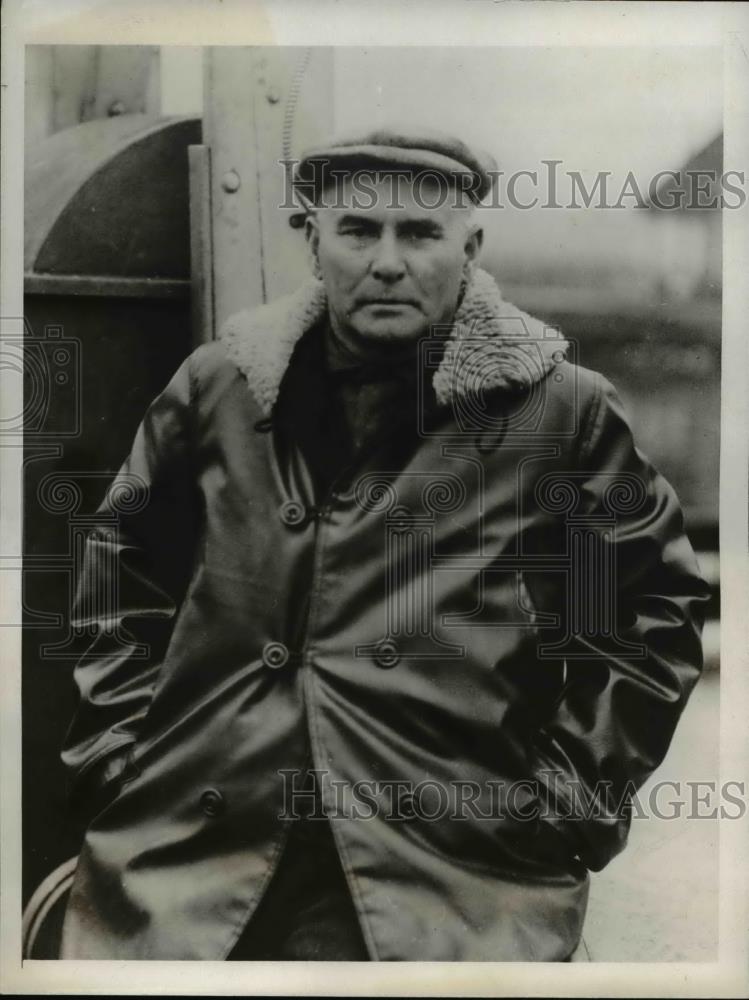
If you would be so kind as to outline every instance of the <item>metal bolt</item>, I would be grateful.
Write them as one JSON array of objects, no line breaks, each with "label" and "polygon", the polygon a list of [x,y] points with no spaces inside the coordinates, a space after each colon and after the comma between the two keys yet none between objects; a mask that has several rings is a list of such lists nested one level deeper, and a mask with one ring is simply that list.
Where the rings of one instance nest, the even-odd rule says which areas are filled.
[{"label": "metal bolt", "polygon": [[234,193],[241,187],[241,179],[236,170],[232,169],[224,174],[221,183],[222,189],[228,193]]}]

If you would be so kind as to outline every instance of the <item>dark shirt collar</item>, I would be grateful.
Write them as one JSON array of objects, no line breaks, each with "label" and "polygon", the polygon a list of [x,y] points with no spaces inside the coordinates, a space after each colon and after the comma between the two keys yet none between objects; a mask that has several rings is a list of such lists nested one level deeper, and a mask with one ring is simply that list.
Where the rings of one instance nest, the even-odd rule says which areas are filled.
[{"label": "dark shirt collar", "polygon": [[383,345],[382,350],[374,350],[366,357],[357,355],[335,334],[329,321],[327,319],[322,326],[322,334],[327,371],[337,380],[348,381],[355,383],[378,382],[388,381],[411,382],[416,380],[419,354],[417,342],[406,345]]}]

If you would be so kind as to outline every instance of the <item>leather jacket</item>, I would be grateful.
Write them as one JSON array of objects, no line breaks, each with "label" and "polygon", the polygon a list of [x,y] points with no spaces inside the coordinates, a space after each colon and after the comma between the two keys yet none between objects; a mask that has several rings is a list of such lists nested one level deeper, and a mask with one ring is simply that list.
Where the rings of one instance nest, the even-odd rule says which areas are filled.
[{"label": "leather jacket", "polygon": [[[415,399],[320,494],[298,440],[276,416],[294,350],[325,309],[319,286],[231,321],[221,341],[199,348],[185,361],[145,415],[128,457],[99,510],[101,524],[90,536],[76,604],[76,622],[91,641],[75,671],[81,700],[62,755],[83,798],[104,791],[85,838],[65,921],[62,958],[221,959],[230,952],[269,881],[289,832],[289,791],[307,766],[314,769],[371,959],[391,960],[555,960],[567,958],[579,941],[590,877],[625,846],[629,820],[623,801],[660,764],[701,666],[700,626],[708,589],[699,573],[674,492],[636,448],[617,394],[603,377],[564,360],[562,349],[480,277],[461,308],[455,334],[424,367]],[[487,390],[471,398],[472,375],[490,348]]]}]

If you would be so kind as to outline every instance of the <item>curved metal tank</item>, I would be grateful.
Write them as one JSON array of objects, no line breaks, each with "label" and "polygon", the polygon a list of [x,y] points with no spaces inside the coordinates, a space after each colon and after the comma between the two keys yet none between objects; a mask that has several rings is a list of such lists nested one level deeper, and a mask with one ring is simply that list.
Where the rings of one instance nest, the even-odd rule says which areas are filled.
[{"label": "curved metal tank", "polygon": [[[201,142],[201,121],[196,118],[163,118],[134,114],[89,122],[52,135],[27,153],[25,235],[24,498],[23,773],[24,901],[55,866],[78,852],[82,825],[69,812],[59,751],[74,708],[73,652],[67,620],[82,535],[111,478],[126,454],[141,414],[191,348],[188,145]],[[37,948],[48,952],[52,946],[41,939]]]}]

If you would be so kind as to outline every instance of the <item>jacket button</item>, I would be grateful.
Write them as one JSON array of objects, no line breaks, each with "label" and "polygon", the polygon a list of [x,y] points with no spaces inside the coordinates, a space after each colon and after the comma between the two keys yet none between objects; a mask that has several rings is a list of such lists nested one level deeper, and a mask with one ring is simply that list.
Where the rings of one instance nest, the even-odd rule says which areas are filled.
[{"label": "jacket button", "polygon": [[289,652],[287,648],[283,643],[277,642],[267,642],[263,648],[262,655],[262,661],[268,668],[277,669],[283,667],[288,662],[289,656]]},{"label": "jacket button", "polygon": [[306,511],[304,506],[299,501],[291,500],[283,503],[280,509],[280,516],[282,523],[289,527],[297,527],[302,525],[306,519]]},{"label": "jacket button", "polygon": [[202,794],[200,800],[202,810],[207,817],[215,817],[220,815],[224,811],[225,803],[224,797],[221,792],[214,788],[208,788]]},{"label": "jacket button", "polygon": [[400,660],[400,654],[396,645],[392,640],[383,640],[375,647],[374,657],[375,663],[382,668],[391,668],[397,665]]}]

